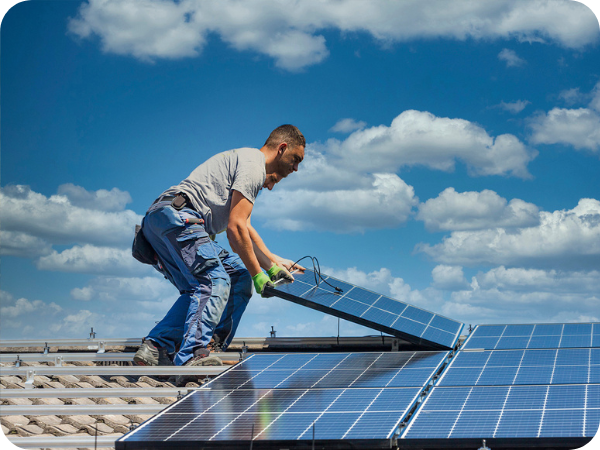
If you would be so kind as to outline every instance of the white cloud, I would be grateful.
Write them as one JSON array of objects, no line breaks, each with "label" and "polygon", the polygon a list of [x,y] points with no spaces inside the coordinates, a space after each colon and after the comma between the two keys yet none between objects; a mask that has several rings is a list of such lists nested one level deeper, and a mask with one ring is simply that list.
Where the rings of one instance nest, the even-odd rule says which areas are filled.
[{"label": "white cloud", "polygon": [[[4,319],[10,318],[11,320],[20,317],[24,315],[35,314],[42,316],[51,315],[61,311],[61,307],[52,301],[49,305],[41,300],[31,301],[25,298],[20,298],[14,301],[14,297],[9,293],[4,291],[0,291],[0,316]],[[5,321],[4,325],[9,325],[9,323]]]},{"label": "white cloud", "polygon": [[589,101],[588,95],[581,93],[579,88],[573,88],[561,91],[557,97],[562,100],[569,105],[572,105],[578,103],[585,102]]},{"label": "white cloud", "polygon": [[469,287],[469,283],[465,279],[462,267],[456,266],[438,265],[432,270],[433,286],[438,289],[451,291],[462,290]]},{"label": "white cloud", "polygon": [[43,239],[16,231],[0,231],[0,254],[5,255],[32,258],[44,255],[51,253],[51,245]]},{"label": "white cloud", "polygon": [[69,183],[58,186],[57,193],[60,196],[67,196],[71,205],[87,209],[106,211],[123,211],[126,204],[131,202],[132,198],[128,192],[119,190],[118,188],[114,188],[109,191],[104,189],[93,191],[89,191],[82,187]]},{"label": "white cloud", "polygon": [[528,122],[532,132],[530,141],[535,144],[559,144],[570,145],[577,149],[585,149],[594,152],[598,152],[600,148],[600,82],[598,82],[589,94],[581,94],[578,89],[561,92],[560,97],[569,102],[581,101],[583,99],[589,99],[589,104],[587,108],[569,109],[556,107],[546,113],[542,112],[532,117]]},{"label": "white cloud", "polygon": [[346,118],[344,119],[340,119],[329,131],[333,132],[346,133],[350,133],[354,131],[363,129],[366,125],[366,122],[362,121],[358,122],[351,118]]},{"label": "white cloud", "polygon": [[[155,271],[151,266],[142,264],[133,258],[129,249],[125,250],[111,247],[99,247],[87,244],[82,246],[75,246],[60,252],[53,250],[51,254],[39,258],[36,262],[36,267],[41,270],[109,275],[147,275]],[[86,295],[82,293],[79,295]]]},{"label": "white cloud", "polygon": [[[28,239],[21,235],[32,237],[30,246],[39,247],[39,238],[50,244],[62,244],[87,243],[105,245],[132,245],[135,223],[140,223],[142,217],[130,210],[114,212],[98,210],[99,206],[115,208],[129,198],[129,194],[118,190],[89,192],[71,184],[61,189],[69,195],[54,195],[47,197],[31,190],[28,186],[18,185],[0,188],[0,219],[4,231],[19,233],[22,244]],[[68,198],[75,198],[75,202],[89,207],[76,206]]]},{"label": "white cloud", "polygon": [[466,164],[471,175],[510,175],[522,178],[530,178],[526,165],[537,155],[536,151],[528,149],[514,136],[506,133],[493,138],[481,127],[467,120],[436,117],[431,113],[412,110],[403,112],[393,120],[390,126],[381,125],[354,132],[344,141],[329,139],[325,145],[315,146],[320,152],[330,154],[330,164],[336,164],[356,170],[379,172],[394,172],[404,166],[422,165],[435,170],[452,171],[458,159]]},{"label": "white cloud", "polygon": [[95,300],[110,301],[144,302],[145,306],[153,303],[166,301],[173,303],[179,296],[179,294],[173,285],[157,273],[157,275],[137,278],[135,277],[119,277],[103,276],[97,277],[91,280],[88,285],[82,288],[75,288],[71,290],[71,297],[76,300],[85,301]]},{"label": "white cloud", "polygon": [[[256,205],[254,216],[267,220],[264,226],[295,231],[306,230],[332,231],[339,233],[363,232],[367,229],[388,228],[396,227],[406,222],[413,206],[417,203],[414,193],[414,189],[394,174],[374,174],[371,187],[367,189],[337,190],[322,192],[303,189],[292,191],[276,190],[265,194],[265,199]],[[369,214],[361,214],[356,211],[369,211]]]},{"label": "white cloud", "polygon": [[591,109],[586,108],[572,109],[554,108],[547,113],[542,113],[532,119],[530,123],[533,133],[531,140],[535,144],[562,144],[571,145],[577,149],[587,149],[596,152],[600,149],[600,115]]},{"label": "white cloud", "polygon": [[498,107],[509,112],[513,114],[516,114],[520,112],[525,109],[525,107],[531,103],[531,102],[528,101],[518,100],[514,102],[507,102],[509,103],[502,101],[498,106]]},{"label": "white cloud", "polygon": [[581,48],[597,41],[597,22],[592,12],[580,3],[561,0],[546,0],[478,2],[455,0],[450,3],[444,0],[429,2],[426,6],[420,1],[389,2],[380,0],[367,3],[358,0],[297,2],[286,0],[274,3],[255,0],[240,2],[221,0],[184,0],[177,2],[162,0],[145,0],[126,3],[116,0],[90,0],[80,6],[77,16],[69,21],[68,27],[71,33],[83,39],[99,36],[103,51],[133,56],[143,60],[153,60],[157,58],[177,58],[197,56],[206,44],[208,33],[215,33],[225,42],[236,50],[256,52],[275,59],[276,65],[287,70],[296,70],[322,61],[330,53],[320,32],[333,29],[343,33],[366,32],[382,43],[404,42],[421,38],[474,39],[516,39],[522,42],[554,42],[564,47]]},{"label": "white cloud", "polygon": [[431,231],[448,230],[472,230],[501,227],[507,228],[535,226],[539,224],[539,211],[535,205],[519,199],[513,199],[509,202],[490,189],[479,192],[468,192],[458,193],[451,187],[444,190],[437,198],[431,199],[419,205],[419,211],[416,218],[423,221],[427,229]]},{"label": "white cloud", "polygon": [[498,54],[498,58],[506,63],[507,67],[518,67],[523,65],[527,62],[521,58],[517,55],[515,51],[505,48]]},{"label": "white cloud", "polygon": [[421,244],[417,245],[416,250],[426,254],[442,264],[455,265],[502,264],[562,268],[582,268],[597,267],[600,263],[600,201],[593,199],[581,199],[576,207],[570,210],[560,210],[552,212],[540,212],[540,222],[538,226],[513,230],[498,228],[479,231],[456,231],[437,245]]}]

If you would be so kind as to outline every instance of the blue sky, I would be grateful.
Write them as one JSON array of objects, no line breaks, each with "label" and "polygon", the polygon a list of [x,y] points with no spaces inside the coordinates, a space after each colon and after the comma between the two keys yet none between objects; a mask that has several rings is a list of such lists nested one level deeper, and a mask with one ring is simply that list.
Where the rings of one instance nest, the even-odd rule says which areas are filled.
[{"label": "blue sky", "polygon": [[[177,291],[157,274],[132,259],[129,250],[134,228],[153,199],[213,154],[241,146],[260,147],[272,129],[285,122],[297,125],[307,137],[306,157],[298,172],[258,198],[252,218],[255,226],[273,252],[292,259],[316,255],[324,272],[469,324],[600,321],[600,132],[600,32],[595,14],[581,3],[568,1],[427,2],[314,2],[147,1],[127,4],[113,1],[63,2],[50,0],[18,3],[2,21],[1,223],[0,338],[86,337],[92,325],[100,337],[142,337],[177,298]],[[335,336],[338,320],[281,300],[254,296],[237,336],[267,336],[273,324],[279,336]],[[377,334],[370,330],[342,321],[341,335]]]}]

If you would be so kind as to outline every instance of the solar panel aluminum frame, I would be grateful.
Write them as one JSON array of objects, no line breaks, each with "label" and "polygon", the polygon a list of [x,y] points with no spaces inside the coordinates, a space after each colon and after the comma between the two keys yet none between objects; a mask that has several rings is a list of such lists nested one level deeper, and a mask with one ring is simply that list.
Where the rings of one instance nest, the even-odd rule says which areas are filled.
[{"label": "solar panel aluminum frame", "polygon": [[[343,311],[331,308],[301,297],[265,285],[264,292],[265,296],[275,296],[312,309],[373,329],[397,337],[420,347],[419,350],[450,350],[455,348],[462,331],[464,328],[464,324],[460,324],[454,340],[451,346],[446,346],[409,333],[405,333],[399,330],[347,313]],[[327,275],[326,280],[334,282],[347,283]],[[438,314],[432,313],[438,316],[443,317]]]}]

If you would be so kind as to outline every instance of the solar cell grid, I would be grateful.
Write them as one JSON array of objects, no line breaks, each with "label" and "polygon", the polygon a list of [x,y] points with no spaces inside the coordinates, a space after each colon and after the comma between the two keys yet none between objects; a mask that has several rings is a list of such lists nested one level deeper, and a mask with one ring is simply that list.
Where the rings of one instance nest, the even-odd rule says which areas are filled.
[{"label": "solar cell grid", "polygon": [[600,367],[598,353],[600,349],[546,349],[465,351],[458,352],[440,378],[438,385],[443,386],[464,386],[530,384],[562,384],[585,383],[600,383]]},{"label": "solar cell grid", "polygon": [[392,352],[386,353],[321,354],[269,354],[253,355],[209,383],[186,397],[121,439],[132,448],[152,448],[152,443],[216,442],[229,443],[242,440],[294,440],[312,439],[312,428],[314,423],[315,439],[379,439],[385,444],[400,422],[417,400],[423,388],[448,356],[448,352]]},{"label": "solar cell grid", "polygon": [[600,347],[600,329],[598,324],[582,323],[569,323],[565,324],[541,324],[519,325],[478,325],[463,345],[463,349],[512,349],[561,348]]},{"label": "solar cell grid", "polygon": [[599,393],[600,385],[579,385],[561,386],[547,385],[545,386],[510,386],[454,387],[434,387],[408,425],[402,436],[403,439],[416,439],[439,438],[449,439],[472,438],[496,438],[591,437],[597,432],[600,419],[600,409],[595,401],[588,401]]},{"label": "solar cell grid", "polygon": [[[295,279],[294,283],[279,285],[273,289],[268,288],[267,293],[361,324],[377,330],[391,334],[419,345],[447,349],[454,347],[462,329],[462,323],[453,320],[350,284],[328,276],[324,276],[324,281],[316,284],[314,271],[307,270],[304,274],[294,274]],[[342,289],[341,293],[334,290],[327,282]]]}]

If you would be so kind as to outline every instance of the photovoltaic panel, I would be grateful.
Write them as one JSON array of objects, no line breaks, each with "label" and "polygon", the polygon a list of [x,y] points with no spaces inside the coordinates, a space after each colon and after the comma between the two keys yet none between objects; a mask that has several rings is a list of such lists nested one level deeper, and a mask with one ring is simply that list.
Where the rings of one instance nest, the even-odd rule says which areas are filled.
[{"label": "photovoltaic panel", "polygon": [[521,325],[489,325],[477,327],[448,365],[437,382],[410,420],[402,435],[403,447],[435,448],[441,446],[451,448],[475,448],[484,438],[490,447],[530,447],[577,448],[583,446],[597,433],[600,423],[600,348],[593,344],[598,332],[598,324],[525,324]]},{"label": "photovoltaic panel", "polygon": [[[304,274],[294,273],[294,283],[279,285],[275,288],[266,288],[266,293],[345,319],[376,330],[391,334],[415,344],[435,349],[449,349],[454,348],[464,324],[436,314],[325,275],[321,275],[325,281],[318,282],[314,272],[307,269]],[[337,291],[327,283],[339,288],[341,292]]]},{"label": "photovoltaic panel", "polygon": [[442,375],[438,383],[439,386],[471,386],[494,385],[522,385],[547,384],[600,383],[600,349],[596,348],[577,349],[563,348],[561,349],[531,349],[509,350],[459,351]]},{"label": "photovoltaic panel", "polygon": [[506,444],[515,439],[522,445],[540,446],[545,441],[555,446],[561,442],[572,448],[582,446],[597,433],[600,423],[600,384],[584,385],[497,386],[434,387],[403,432],[402,437],[404,441],[418,440],[425,449],[424,442],[434,443],[440,440],[452,440],[452,447],[472,446],[485,438],[490,446]]},{"label": "photovoltaic panel", "polygon": [[116,449],[189,448],[206,448],[241,447],[252,441],[254,448],[280,443],[287,449],[313,440],[319,444],[340,442],[357,447],[389,448],[391,438],[410,409],[415,405],[420,394],[448,356],[449,352],[392,352],[385,353],[259,354],[255,354],[213,380],[202,388],[185,397],[116,442]]},{"label": "photovoltaic panel", "polygon": [[463,349],[523,349],[550,348],[573,348],[600,347],[600,324],[594,323],[568,323],[564,324],[535,324],[513,325],[478,325],[463,345]]}]

